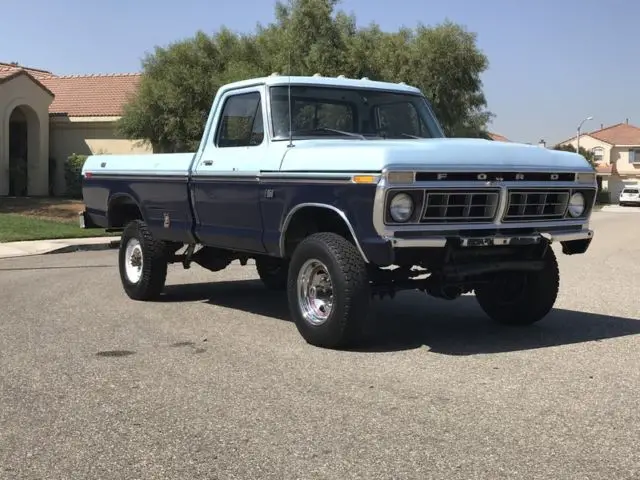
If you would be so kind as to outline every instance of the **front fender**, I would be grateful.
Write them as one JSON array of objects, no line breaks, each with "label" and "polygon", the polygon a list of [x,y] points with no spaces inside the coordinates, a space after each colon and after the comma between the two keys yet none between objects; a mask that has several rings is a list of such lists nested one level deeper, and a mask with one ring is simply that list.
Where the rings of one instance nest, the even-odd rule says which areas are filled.
[{"label": "front fender", "polygon": [[363,257],[367,262],[377,264],[387,264],[390,253],[389,246],[375,231],[372,219],[373,203],[375,198],[376,186],[369,184],[344,183],[334,184],[309,183],[302,185],[286,185],[274,183],[268,185],[269,198],[261,198],[264,232],[263,240],[268,251],[277,256],[285,257],[285,236],[293,218],[306,208],[321,208],[331,212],[340,218],[353,238]]}]

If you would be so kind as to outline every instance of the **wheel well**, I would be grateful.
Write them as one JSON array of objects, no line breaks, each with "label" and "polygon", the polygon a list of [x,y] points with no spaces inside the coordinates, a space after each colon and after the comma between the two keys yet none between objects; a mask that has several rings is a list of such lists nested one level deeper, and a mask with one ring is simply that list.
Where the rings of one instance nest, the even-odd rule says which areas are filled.
[{"label": "wheel well", "polygon": [[331,232],[339,235],[352,242],[355,240],[348,226],[343,218],[335,211],[328,208],[313,206],[308,206],[300,209],[294,213],[284,233],[284,249],[285,257],[290,258],[297,245],[305,238],[313,233],[322,232]]},{"label": "wheel well", "polygon": [[127,196],[120,196],[110,201],[108,212],[108,224],[110,228],[124,228],[130,221],[138,219],[143,219],[141,211],[136,202],[131,198]]}]

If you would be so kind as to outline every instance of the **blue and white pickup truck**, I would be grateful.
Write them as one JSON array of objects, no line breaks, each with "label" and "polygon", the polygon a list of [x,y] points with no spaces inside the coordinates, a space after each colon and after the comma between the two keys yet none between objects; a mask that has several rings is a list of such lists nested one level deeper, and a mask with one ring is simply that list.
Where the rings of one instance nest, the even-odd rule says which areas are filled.
[{"label": "blue and white pickup truck", "polygon": [[228,84],[217,91],[196,153],[90,156],[82,168],[85,209],[80,220],[83,227],[122,231],[119,260],[121,282],[129,298],[150,301],[163,293],[168,263],[182,262],[186,269],[193,262],[215,272],[238,260],[244,265],[254,258],[258,274],[268,289],[286,290],[291,314],[302,337],[311,344],[328,348],[343,347],[357,340],[374,295],[393,295],[397,290],[416,289],[449,300],[473,291],[485,314],[501,324],[526,325],[542,319],[554,306],[559,288],[558,265],[551,242],[559,242],[565,255],[586,253],[594,233],[588,226],[597,191],[595,171],[581,155],[527,145],[476,139],[446,138],[430,105],[419,89],[407,85],[359,79],[273,75]]}]

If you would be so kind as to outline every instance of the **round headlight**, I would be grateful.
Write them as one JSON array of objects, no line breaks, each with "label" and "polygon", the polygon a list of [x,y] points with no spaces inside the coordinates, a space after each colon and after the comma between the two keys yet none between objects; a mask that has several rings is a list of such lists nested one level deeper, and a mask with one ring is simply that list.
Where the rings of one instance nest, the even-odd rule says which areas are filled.
[{"label": "round headlight", "polygon": [[585,201],[584,197],[581,193],[577,192],[572,195],[569,202],[568,210],[570,215],[575,218],[580,216],[584,213],[585,209]]},{"label": "round headlight", "polygon": [[410,195],[403,193],[399,193],[393,197],[390,203],[390,214],[393,220],[400,223],[405,222],[410,218],[413,213],[414,207],[414,202]]}]

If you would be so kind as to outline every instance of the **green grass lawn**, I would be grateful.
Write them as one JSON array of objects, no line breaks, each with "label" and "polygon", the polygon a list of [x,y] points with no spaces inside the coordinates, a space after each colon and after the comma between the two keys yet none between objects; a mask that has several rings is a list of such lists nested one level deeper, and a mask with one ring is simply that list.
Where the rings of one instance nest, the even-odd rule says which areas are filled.
[{"label": "green grass lawn", "polygon": [[115,234],[107,233],[100,229],[81,229],[77,221],[65,220],[49,220],[25,215],[6,213],[0,213],[0,242],[8,242],[30,240],[92,237],[107,236],[112,236]]}]

